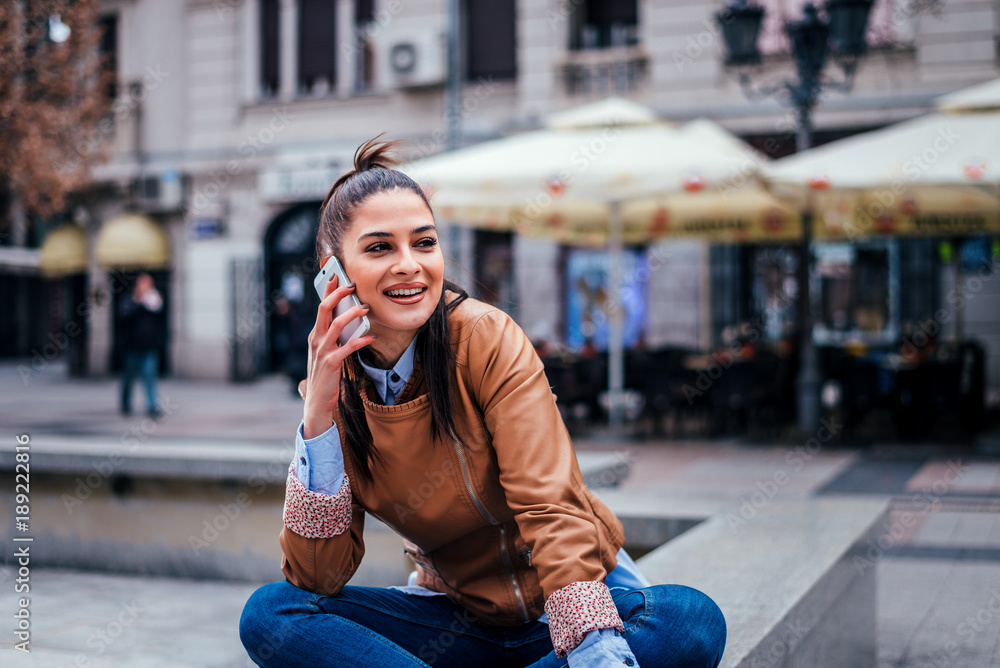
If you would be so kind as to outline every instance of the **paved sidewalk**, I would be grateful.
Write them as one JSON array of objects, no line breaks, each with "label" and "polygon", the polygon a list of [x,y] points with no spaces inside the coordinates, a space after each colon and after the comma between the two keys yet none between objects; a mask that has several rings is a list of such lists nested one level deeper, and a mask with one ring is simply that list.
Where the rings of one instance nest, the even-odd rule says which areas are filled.
[{"label": "paved sidewalk", "polygon": [[225,442],[235,445],[268,443],[277,444],[294,439],[294,429],[302,417],[302,400],[291,394],[287,379],[271,375],[253,383],[241,384],[164,378],[159,385],[159,401],[163,416],[155,421],[145,415],[145,401],[139,384],[133,388],[133,416],[123,416],[118,411],[119,384],[114,378],[67,378],[64,366],[53,363],[38,375],[24,375],[17,364],[0,362],[0,387],[4,388],[3,409],[0,413],[0,429],[4,433],[31,433],[33,441],[39,439],[50,441],[84,437],[100,437],[115,442],[144,444],[182,439]]},{"label": "paved sidewalk", "polygon": [[[238,643],[237,626],[242,605],[257,584],[130,576],[43,569],[31,571],[31,655],[14,652],[11,635],[0,636],[0,666],[106,666],[110,668],[221,668],[251,666]],[[899,543],[873,556],[878,573],[878,668],[941,666],[977,668],[1000,667],[1000,498],[991,504],[977,506],[975,512],[943,510],[924,509]],[[717,467],[727,488],[702,486],[684,493],[734,508],[756,487],[751,480],[761,471],[742,466],[760,452],[729,446],[719,462],[712,463],[712,444],[689,443],[671,447],[632,446],[633,470],[648,472],[652,465],[673,463],[674,474]],[[675,492],[642,483],[641,476],[619,492],[666,503]],[[17,606],[12,594],[14,569],[0,567],[0,612],[8,617]],[[832,478],[844,471],[844,457],[837,455],[817,462]],[[994,480],[1000,479],[1000,464],[979,464],[971,470],[982,479],[990,467]],[[893,512],[894,526],[904,526],[901,509]],[[765,460],[781,453],[767,450]],[[810,494],[804,489],[789,494]]]},{"label": "paved sidewalk", "polygon": [[[58,570],[37,569],[31,572],[30,612],[31,629],[30,654],[14,650],[15,639],[5,630],[0,645],[0,665],[7,667],[62,668],[242,668],[255,665],[244,652],[238,636],[238,622],[243,604],[257,585],[253,584],[128,576]],[[2,616],[7,620],[17,604],[9,593],[15,573],[10,567],[0,567]]]},{"label": "paved sidewalk", "polygon": [[[616,450],[631,463],[631,474],[616,492],[642,503],[709,506],[720,511],[737,510],[763,492],[791,499],[817,495],[864,494],[896,498],[890,546],[875,549],[873,562],[878,570],[878,652],[880,668],[937,666],[1000,667],[1000,463],[995,435],[986,434],[975,448],[878,444],[865,450],[825,446],[814,452],[801,445],[746,444],[735,439],[644,442],[600,438],[576,440],[579,451]],[[0,666],[222,667],[250,665],[237,640],[239,610],[257,584],[144,577],[32,568],[31,576],[31,655],[15,652],[10,631],[0,632]],[[51,443],[67,449],[77,444],[138,439],[147,447],[188,448],[207,442],[220,449],[282,448],[300,418],[301,405],[281,378],[267,378],[249,385],[165,380],[161,386],[167,414],[159,421],[117,415],[117,385],[113,379],[72,380],[56,366],[22,383],[15,366],[0,363],[0,381],[4,388],[0,425],[5,439],[27,431],[35,443]],[[13,569],[0,566],[0,616],[12,624],[18,596],[13,593]]]}]

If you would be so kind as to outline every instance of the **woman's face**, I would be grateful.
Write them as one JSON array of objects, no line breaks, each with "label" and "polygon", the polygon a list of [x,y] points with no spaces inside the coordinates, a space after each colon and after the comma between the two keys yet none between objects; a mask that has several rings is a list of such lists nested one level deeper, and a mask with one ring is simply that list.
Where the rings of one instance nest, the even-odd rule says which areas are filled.
[{"label": "woman's face", "polygon": [[444,262],[433,217],[426,204],[416,193],[405,189],[378,193],[368,198],[357,208],[347,229],[341,238],[341,260],[349,277],[357,286],[356,293],[361,302],[371,306],[368,316],[372,332],[380,336],[410,337],[429,319],[439,300],[443,289]]}]

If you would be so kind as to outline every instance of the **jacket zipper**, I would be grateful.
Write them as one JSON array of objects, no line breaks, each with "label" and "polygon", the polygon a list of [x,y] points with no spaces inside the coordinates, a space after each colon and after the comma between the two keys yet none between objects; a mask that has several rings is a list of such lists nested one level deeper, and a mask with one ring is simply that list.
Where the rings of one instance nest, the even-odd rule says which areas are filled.
[{"label": "jacket zipper", "polygon": [[473,488],[465,456],[460,443],[453,439],[460,462],[467,491],[479,511],[487,522],[494,526],[498,526],[500,530],[500,538],[501,554],[511,582],[521,614],[523,623],[527,623],[531,621],[528,614],[509,554],[506,543],[506,530],[503,524],[495,519],[489,512],[481,501]]}]

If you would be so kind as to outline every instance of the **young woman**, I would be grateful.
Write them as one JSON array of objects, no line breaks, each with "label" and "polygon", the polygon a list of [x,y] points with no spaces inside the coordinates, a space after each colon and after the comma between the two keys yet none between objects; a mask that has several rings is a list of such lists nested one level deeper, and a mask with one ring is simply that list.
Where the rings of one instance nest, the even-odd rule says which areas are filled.
[{"label": "young woman", "polygon": [[[358,149],[353,169],[336,181],[322,206],[317,246],[320,257],[337,255],[353,283],[328,286],[309,339],[308,377],[299,387],[306,403],[287,483],[281,544],[286,581],[263,586],[248,600],[240,624],[241,640],[259,666],[497,667],[616,666],[717,666],[725,643],[725,622],[717,606],[703,594],[683,586],[649,586],[623,549],[622,524],[586,488],[540,361],[524,332],[504,312],[476,301],[444,279],[444,262],[431,209],[419,185],[391,167],[390,144],[370,141]],[[367,512],[403,535],[405,551],[418,566],[409,586],[384,589],[346,585],[364,556],[363,523]],[[370,318],[371,333],[341,346],[336,341],[345,324],[364,313]],[[363,304],[334,319],[334,305],[353,291]]]}]

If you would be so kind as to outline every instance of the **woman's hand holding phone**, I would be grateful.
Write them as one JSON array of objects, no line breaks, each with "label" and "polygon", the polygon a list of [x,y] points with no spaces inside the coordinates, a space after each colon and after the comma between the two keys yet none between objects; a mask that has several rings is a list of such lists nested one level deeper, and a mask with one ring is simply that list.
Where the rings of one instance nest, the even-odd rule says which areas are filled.
[{"label": "woman's hand holding phone", "polygon": [[355,288],[352,284],[339,286],[339,278],[335,276],[326,284],[325,293],[318,309],[316,322],[308,338],[308,357],[305,402],[303,420],[303,436],[307,439],[316,437],[328,430],[332,424],[332,415],[339,398],[342,365],[347,356],[359,349],[374,342],[377,337],[367,333],[340,346],[338,339],[346,326],[355,319],[367,314],[370,307],[363,305],[353,306],[334,318],[334,313],[338,304],[354,292]]}]

